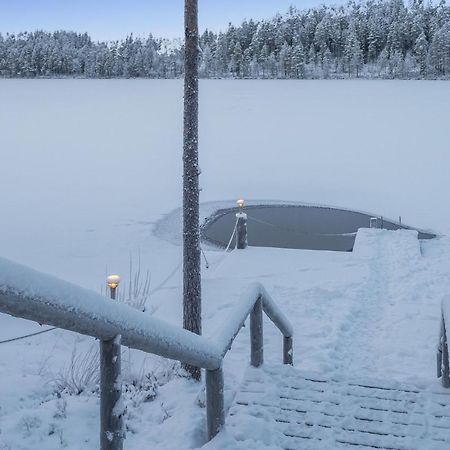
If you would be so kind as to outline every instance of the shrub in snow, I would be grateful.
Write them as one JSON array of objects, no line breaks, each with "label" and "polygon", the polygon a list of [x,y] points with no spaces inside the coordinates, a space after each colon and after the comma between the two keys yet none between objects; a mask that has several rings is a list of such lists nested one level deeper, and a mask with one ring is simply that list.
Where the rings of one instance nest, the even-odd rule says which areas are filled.
[{"label": "shrub in snow", "polygon": [[97,389],[100,380],[99,367],[99,345],[96,343],[91,345],[90,349],[86,352],[80,352],[75,344],[71,354],[71,358],[69,364],[62,370],[59,373],[53,381],[55,385],[57,393],[66,392],[73,395],[78,395],[86,391],[93,391]]},{"label": "shrub in snow", "polygon": [[134,408],[145,402],[153,401],[157,397],[159,388],[183,373],[179,362],[154,357],[152,361],[155,367],[149,368],[145,360],[139,372],[133,372],[131,367],[128,368],[128,373],[124,374],[123,389],[125,398]]},{"label": "shrub in snow", "polygon": [[41,427],[42,423],[40,419],[37,416],[33,415],[27,415],[22,418],[19,425],[23,432],[23,436],[26,437],[30,437],[33,432]]}]

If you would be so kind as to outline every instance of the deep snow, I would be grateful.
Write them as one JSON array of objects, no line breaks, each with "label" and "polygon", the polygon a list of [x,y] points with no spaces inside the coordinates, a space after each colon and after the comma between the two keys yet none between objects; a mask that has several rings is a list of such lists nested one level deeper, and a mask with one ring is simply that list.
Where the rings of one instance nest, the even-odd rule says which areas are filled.
[{"label": "deep snow", "polygon": [[[181,255],[178,214],[171,214],[181,203],[181,166],[182,82],[169,80],[0,80],[1,167],[0,186],[0,255],[100,292],[104,287],[105,271],[121,273],[126,281],[130,252],[136,260],[139,251],[143,269],[150,268],[153,288],[178,266]],[[241,198],[311,202],[364,210],[396,219],[399,215],[409,224],[447,235],[450,221],[447,204],[450,131],[447,125],[450,109],[450,91],[446,82],[356,81],[216,81],[201,81],[200,136],[202,203]],[[295,364],[302,369],[343,375],[357,374],[417,383],[423,386],[435,383],[435,347],[439,325],[440,299],[449,290],[450,242],[445,236],[418,246],[409,234],[364,235],[371,251],[350,254],[253,248],[226,256],[210,248],[206,253],[212,268],[204,269],[204,334],[214,336],[244,289],[251,282],[260,280],[295,327]],[[81,353],[96,343],[68,332],[55,331],[26,340],[0,345],[0,447],[15,449],[45,448],[95,449],[98,437],[98,399],[93,395],[55,397],[54,381],[69,363],[75,344]],[[143,403],[127,393],[129,431],[126,448],[191,448],[204,440],[204,410],[194,405],[200,387],[180,377],[161,387],[154,401]],[[173,324],[181,325],[181,278],[178,270],[165,286],[151,296],[150,311]],[[225,361],[227,392],[229,402],[249,359],[248,328],[244,328]],[[151,368],[171,379],[172,365],[151,356],[125,350],[125,378],[132,380]],[[39,330],[39,326],[1,315],[0,340]],[[270,363],[281,359],[281,336],[268,322],[265,326],[266,361]],[[219,204],[209,203],[202,210],[202,219]]]}]

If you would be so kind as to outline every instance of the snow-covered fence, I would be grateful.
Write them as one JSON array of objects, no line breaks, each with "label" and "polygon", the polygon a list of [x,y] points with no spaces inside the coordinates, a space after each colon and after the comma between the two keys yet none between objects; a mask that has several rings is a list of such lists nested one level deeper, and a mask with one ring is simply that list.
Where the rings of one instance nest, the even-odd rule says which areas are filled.
[{"label": "snow-covered fence", "polygon": [[120,334],[122,338],[122,344],[129,347],[206,368],[217,368],[222,360],[216,346],[197,335],[144,314],[124,304],[114,302],[99,294],[0,258],[0,312],[69,330],[104,340],[109,340]]},{"label": "snow-covered fence", "polygon": [[448,337],[447,330],[450,330],[450,296],[446,296],[442,302],[442,314],[438,346],[437,351],[437,374],[438,378],[441,377],[443,387],[450,388],[450,369],[449,360]]},{"label": "snow-covered fence", "polygon": [[[283,364],[293,364],[293,328],[288,320],[275,304],[263,286],[259,283],[252,283],[240,298],[236,308],[225,322],[225,326],[219,334],[216,342],[223,358],[230,349],[233,342],[249,315],[250,317],[251,357],[251,365],[258,368],[263,362],[263,322],[262,312],[264,311],[274,324],[279,329],[283,336]],[[206,370],[207,416],[208,438],[212,439],[225,423],[223,400],[223,371],[221,365],[217,370]]]},{"label": "snow-covered fence", "polygon": [[[215,343],[203,337],[159,320],[134,309],[127,305],[114,302],[99,294],[0,258],[0,312],[94,337],[104,341],[109,341],[120,334],[123,345],[206,369],[207,423],[209,440],[213,438],[224,424],[225,418],[223,394],[223,379],[222,360],[230,348],[234,339],[250,314],[251,346],[251,364],[257,367],[263,363],[262,310],[280,330],[283,336],[283,360],[285,364],[292,364],[292,326],[272,300],[262,285],[258,283],[251,285],[241,298],[236,309],[225,323],[226,324]],[[108,430],[101,428],[101,436],[121,435],[120,430]],[[111,450],[110,441],[101,439],[103,443],[102,450]],[[110,415],[116,414],[115,405],[111,408]]]}]

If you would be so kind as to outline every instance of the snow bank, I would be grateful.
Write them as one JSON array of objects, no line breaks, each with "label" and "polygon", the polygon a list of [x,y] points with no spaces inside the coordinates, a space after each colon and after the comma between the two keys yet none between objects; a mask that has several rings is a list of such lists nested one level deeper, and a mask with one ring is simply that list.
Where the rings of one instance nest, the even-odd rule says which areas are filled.
[{"label": "snow bank", "polygon": [[357,257],[371,258],[380,256],[380,245],[389,246],[391,252],[395,252],[399,255],[408,260],[414,260],[421,256],[420,243],[418,239],[418,232],[415,230],[406,230],[402,229],[393,231],[391,230],[368,228],[360,228],[357,233],[353,250],[353,254]]}]

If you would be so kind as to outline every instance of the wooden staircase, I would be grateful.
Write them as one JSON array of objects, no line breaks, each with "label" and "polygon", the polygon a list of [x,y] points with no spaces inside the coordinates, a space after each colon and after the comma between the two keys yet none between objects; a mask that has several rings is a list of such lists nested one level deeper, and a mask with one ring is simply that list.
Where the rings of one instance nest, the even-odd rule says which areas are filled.
[{"label": "wooden staircase", "polygon": [[[397,383],[384,383],[364,381],[341,381],[313,374],[305,374],[289,366],[264,366],[258,369],[249,368],[244,382],[230,410],[230,416],[227,421],[228,428],[238,441],[245,440],[245,433],[240,432],[247,420],[255,430],[260,427],[273,437],[272,444],[287,450],[349,449],[438,450],[450,449],[450,393],[435,383],[430,391]],[[259,448],[272,447],[262,442]]]}]

